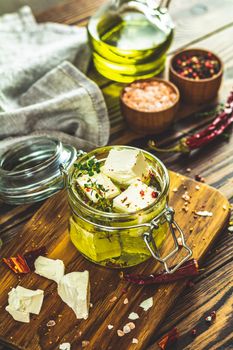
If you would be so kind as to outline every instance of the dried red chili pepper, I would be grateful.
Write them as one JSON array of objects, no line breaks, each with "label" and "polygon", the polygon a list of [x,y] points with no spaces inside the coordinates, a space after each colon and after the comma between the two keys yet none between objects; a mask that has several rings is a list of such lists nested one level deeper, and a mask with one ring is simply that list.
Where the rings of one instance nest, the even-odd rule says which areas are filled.
[{"label": "dried red chili pepper", "polygon": [[35,260],[40,256],[42,256],[46,255],[46,248],[47,247],[43,246],[38,248],[37,249],[26,252],[23,256],[27,263],[27,264],[32,272],[35,269],[34,264]]},{"label": "dried red chili pepper", "polygon": [[148,146],[150,150],[154,150],[160,152],[175,152],[188,153],[195,149],[201,148],[212,141],[217,137],[223,133],[233,122],[233,89],[228,98],[224,109],[220,111],[212,123],[207,127],[201,131],[193,135],[181,139],[178,144],[171,148],[165,149],[161,149],[156,147],[156,143],[152,140],[148,141]]},{"label": "dried red chili pepper", "polygon": [[140,285],[159,284],[164,283],[168,283],[176,281],[185,278],[198,275],[199,273],[199,269],[197,260],[193,259],[191,259],[187,261],[181,266],[173,273],[169,274],[165,271],[162,272],[157,274],[143,275],[135,274],[128,274],[124,275],[124,279],[129,282]]},{"label": "dried red chili pepper", "polygon": [[43,246],[39,248],[31,251],[29,251],[23,255],[17,255],[17,257],[4,258],[2,259],[5,264],[14,272],[17,274],[21,273],[25,274],[34,271],[34,263],[38,256],[43,255],[43,257],[46,253],[46,248]]},{"label": "dried red chili pepper", "polygon": [[2,259],[5,264],[14,272],[17,274],[21,273],[25,274],[29,272],[30,272],[30,270],[29,266],[28,266],[26,261],[23,256],[22,256],[18,254],[17,257],[4,258]]},{"label": "dried red chili pepper", "polygon": [[162,337],[158,343],[158,347],[159,346],[161,350],[166,350],[169,345],[171,345],[176,342],[179,336],[178,330],[175,326],[172,330]]}]

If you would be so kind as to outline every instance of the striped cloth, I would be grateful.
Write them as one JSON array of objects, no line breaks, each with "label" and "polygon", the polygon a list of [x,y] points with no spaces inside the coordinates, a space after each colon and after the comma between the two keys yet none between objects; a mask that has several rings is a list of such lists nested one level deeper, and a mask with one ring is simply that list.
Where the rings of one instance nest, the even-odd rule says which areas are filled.
[{"label": "striped cloth", "polygon": [[29,7],[23,7],[16,13],[4,15],[0,18],[0,118],[0,147],[1,151],[16,141],[35,135],[46,135],[56,137],[66,143],[71,144],[80,149],[87,150],[107,144],[109,137],[109,122],[107,110],[102,93],[98,86],[84,74],[87,70],[90,57],[90,51],[88,47],[86,29],[52,23],[37,24]]}]

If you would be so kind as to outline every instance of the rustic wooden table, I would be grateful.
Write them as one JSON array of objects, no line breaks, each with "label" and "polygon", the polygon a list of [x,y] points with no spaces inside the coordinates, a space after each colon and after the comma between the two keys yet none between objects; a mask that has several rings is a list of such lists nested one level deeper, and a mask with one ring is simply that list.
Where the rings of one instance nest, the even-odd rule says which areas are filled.
[{"label": "rustic wooden table", "polygon": [[[150,346],[148,350],[158,349],[157,342],[160,337],[174,326],[178,328],[182,334],[176,346],[172,346],[172,350],[198,350],[233,349],[232,293],[233,289],[233,236],[225,229],[207,256],[203,264],[204,269],[200,276],[194,280],[194,286],[184,291],[177,301],[174,308],[168,314],[158,333],[153,335]],[[192,46],[207,48],[219,54],[225,65],[224,79],[219,98],[222,102],[233,85],[233,2],[229,0],[195,0],[183,1],[173,0],[170,8],[176,27],[175,39],[169,53],[168,58],[179,49]],[[172,170],[194,177],[197,173],[202,175],[208,184],[221,190],[229,200],[233,203],[233,138],[231,134],[229,137],[221,137],[210,145],[190,156],[168,155],[161,157],[167,167]],[[101,87],[105,96],[111,121],[111,135],[110,142],[115,144],[119,143],[124,144],[128,143],[138,146],[144,147],[147,140],[129,131],[123,121],[119,108],[118,98],[122,85],[111,82],[99,76],[92,68],[89,74]],[[104,1],[100,0],[67,0],[65,4],[58,6],[47,12],[40,14],[37,18],[39,22],[51,21],[75,25],[85,25],[89,17]],[[174,128],[157,138],[161,145],[167,146],[176,142],[183,136],[208,124],[210,118],[199,117],[192,113],[204,107],[182,106],[177,116],[177,122]],[[13,208],[1,203],[0,214],[0,233],[6,235],[17,235],[25,223],[42,204],[23,206]],[[208,310],[215,310],[217,314],[216,322],[208,327],[203,316]],[[197,329],[197,335],[195,339],[190,336],[190,331],[193,327]],[[191,173],[187,174],[186,168],[191,168]],[[2,349],[6,350],[5,345]]]}]

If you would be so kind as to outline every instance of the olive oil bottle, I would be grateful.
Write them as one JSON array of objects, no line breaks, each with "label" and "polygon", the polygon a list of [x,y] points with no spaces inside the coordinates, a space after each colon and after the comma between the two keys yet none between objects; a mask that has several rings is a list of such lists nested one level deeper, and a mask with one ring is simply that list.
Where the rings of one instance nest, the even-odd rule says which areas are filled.
[{"label": "olive oil bottle", "polygon": [[166,9],[154,8],[148,0],[134,1],[121,0],[119,1],[113,1],[102,6],[99,10],[90,20],[88,26],[89,39],[93,50],[93,59],[96,69],[104,76],[112,80],[120,82],[130,82],[136,79],[147,78],[159,74],[164,67],[166,57],[166,53],[171,43],[173,36],[173,23]]}]

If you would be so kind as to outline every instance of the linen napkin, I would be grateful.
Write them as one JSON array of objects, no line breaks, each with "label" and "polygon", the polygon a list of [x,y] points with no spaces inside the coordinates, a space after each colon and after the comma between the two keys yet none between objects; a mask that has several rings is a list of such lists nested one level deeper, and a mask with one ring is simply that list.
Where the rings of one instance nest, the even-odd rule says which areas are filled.
[{"label": "linen napkin", "polygon": [[43,135],[57,137],[62,141],[72,145],[79,149],[87,150],[104,145],[108,142],[109,134],[109,121],[106,107],[102,93],[96,84],[85,76],[90,57],[90,51],[88,46],[86,29],[53,23],[37,24],[29,7],[25,6],[16,13],[0,16],[0,141],[0,152],[15,142],[33,136]]}]

